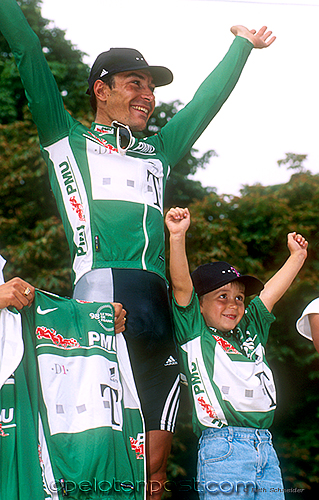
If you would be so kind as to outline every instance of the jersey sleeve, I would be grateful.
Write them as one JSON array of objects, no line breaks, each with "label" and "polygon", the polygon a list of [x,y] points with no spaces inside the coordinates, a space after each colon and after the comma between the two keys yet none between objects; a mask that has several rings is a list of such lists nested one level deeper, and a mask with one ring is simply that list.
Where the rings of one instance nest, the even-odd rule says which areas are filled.
[{"label": "jersey sleeve", "polygon": [[268,339],[270,327],[275,320],[275,316],[270,312],[268,310],[259,297],[255,297],[250,303],[246,309],[244,319],[243,317],[244,326],[249,329],[249,324],[254,324],[260,341],[265,348]]},{"label": "jersey sleeve", "polygon": [[302,313],[301,317],[297,320],[296,327],[297,331],[302,335],[308,339],[313,341],[312,336],[312,334],[309,319],[309,315],[312,314],[319,314],[319,298],[315,298],[312,302],[309,303]]},{"label": "jersey sleeve", "polygon": [[205,325],[202,315],[201,316],[199,301],[194,289],[191,300],[187,306],[181,306],[178,304],[173,295],[172,305],[174,328],[174,334],[178,345],[182,345],[186,342],[200,336]]},{"label": "jersey sleeve", "polygon": [[16,61],[29,105],[34,121],[37,126],[41,144],[45,146],[67,135],[68,131],[74,120],[71,117],[64,109],[63,101],[54,78],[50,70],[44,55],[38,38],[29,25],[16,1],[17,0],[1,0],[0,5],[0,29],[9,44]]},{"label": "jersey sleeve", "polygon": [[233,42],[229,50],[223,59],[215,69],[200,86],[191,101],[181,110],[162,128],[157,137],[161,142],[161,146],[166,156],[171,167],[175,166],[178,161],[186,154],[200,136],[204,130],[218,112],[233,90],[239,78],[253,46],[251,42],[244,38],[237,36]]}]

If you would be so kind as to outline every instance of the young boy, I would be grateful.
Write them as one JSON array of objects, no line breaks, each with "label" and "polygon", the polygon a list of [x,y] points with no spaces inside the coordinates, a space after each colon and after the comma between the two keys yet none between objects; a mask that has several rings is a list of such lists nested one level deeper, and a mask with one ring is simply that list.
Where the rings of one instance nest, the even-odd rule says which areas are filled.
[{"label": "young boy", "polygon": [[[186,372],[193,403],[193,427],[196,434],[200,436],[198,459],[198,486],[200,499],[242,498],[253,499],[285,498],[278,458],[272,445],[271,434],[267,429],[271,425],[276,405],[275,387],[271,371],[265,359],[265,350],[270,324],[276,319],[271,312],[274,305],[288,289],[306,259],[308,242],[301,236],[294,233],[288,234],[288,245],[290,256],[284,265],[264,286],[258,279],[251,276],[242,276],[236,269],[225,262],[215,262],[199,266],[190,277],[185,247],[185,235],[190,223],[189,209],[173,208],[166,214],[166,224],[170,233],[170,270],[173,292],[173,311],[176,339],[179,346],[181,361]],[[245,296],[260,293],[245,309]]]}]

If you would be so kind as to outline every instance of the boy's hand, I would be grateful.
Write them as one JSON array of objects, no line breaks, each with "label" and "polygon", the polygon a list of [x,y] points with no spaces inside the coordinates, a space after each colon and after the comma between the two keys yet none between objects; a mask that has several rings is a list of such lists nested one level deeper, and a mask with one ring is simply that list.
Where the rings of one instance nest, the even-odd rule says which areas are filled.
[{"label": "boy's hand", "polygon": [[263,26],[257,33],[255,29],[249,30],[245,27],[240,25],[236,25],[231,28],[231,32],[236,36],[240,36],[249,40],[254,46],[254,48],[259,48],[259,49],[268,47],[275,41],[276,37],[274,36],[267,40],[272,33],[270,30],[266,32],[267,28],[266,26]]},{"label": "boy's hand", "polygon": [[301,256],[302,254],[305,260],[307,256],[307,253],[308,241],[300,234],[295,233],[297,232],[292,232],[287,235],[287,244],[291,255],[298,253],[300,253]]},{"label": "boy's hand", "polygon": [[184,208],[175,207],[177,208],[171,208],[167,213],[165,219],[166,224],[169,231],[171,235],[185,234],[190,224],[190,214],[188,208],[182,209]]}]

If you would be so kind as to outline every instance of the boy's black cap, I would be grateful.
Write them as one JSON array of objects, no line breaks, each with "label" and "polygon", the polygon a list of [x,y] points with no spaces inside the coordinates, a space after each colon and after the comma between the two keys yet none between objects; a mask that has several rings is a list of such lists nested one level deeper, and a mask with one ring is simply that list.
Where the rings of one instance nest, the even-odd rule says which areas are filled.
[{"label": "boy's black cap", "polygon": [[96,80],[103,78],[105,76],[127,71],[140,70],[147,69],[150,73],[152,75],[155,86],[157,87],[166,85],[172,82],[173,78],[173,74],[168,68],[160,66],[149,66],[140,52],[131,48],[111,48],[109,51],[103,52],[97,57],[92,67],[88,81],[89,87],[86,93],[90,94]]},{"label": "boy's black cap", "polygon": [[233,281],[237,280],[245,285],[245,295],[248,296],[254,294],[258,294],[264,287],[263,283],[258,279],[252,276],[246,275],[242,275],[232,266],[228,263],[223,261],[217,261],[199,266],[191,275],[196,293],[199,297],[223,286]]}]

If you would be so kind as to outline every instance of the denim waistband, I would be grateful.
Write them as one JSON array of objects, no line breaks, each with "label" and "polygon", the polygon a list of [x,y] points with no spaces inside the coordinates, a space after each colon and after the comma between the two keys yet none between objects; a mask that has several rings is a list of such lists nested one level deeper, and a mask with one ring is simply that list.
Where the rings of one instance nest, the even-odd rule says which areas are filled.
[{"label": "denim waistband", "polygon": [[239,427],[231,426],[227,426],[222,428],[209,428],[205,429],[202,433],[203,438],[210,436],[226,437],[230,441],[233,439],[246,439],[265,441],[272,441],[272,436],[271,432],[267,429],[262,429]]}]

